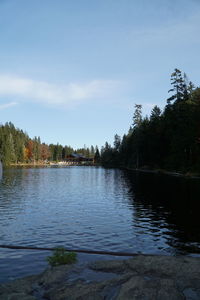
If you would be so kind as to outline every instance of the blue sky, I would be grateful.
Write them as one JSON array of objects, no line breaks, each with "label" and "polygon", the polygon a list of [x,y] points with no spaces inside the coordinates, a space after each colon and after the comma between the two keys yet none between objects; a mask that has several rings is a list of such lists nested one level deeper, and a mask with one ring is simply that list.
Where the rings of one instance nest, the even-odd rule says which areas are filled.
[{"label": "blue sky", "polygon": [[200,0],[103,0],[99,1],[95,0],[36,0],[32,1],[22,0],[0,0],[0,122],[12,121],[18,127],[26,131],[31,137],[40,136],[42,141],[49,143],[58,143],[75,147],[81,147],[85,145],[102,145],[107,141],[112,143],[115,132],[121,135],[126,133],[131,123],[135,103],[142,104],[144,115],[149,114],[154,105],[158,105],[162,108],[165,104],[170,86],[170,75],[176,67],[185,72],[197,86],[200,82],[200,41],[199,37],[200,25]]}]

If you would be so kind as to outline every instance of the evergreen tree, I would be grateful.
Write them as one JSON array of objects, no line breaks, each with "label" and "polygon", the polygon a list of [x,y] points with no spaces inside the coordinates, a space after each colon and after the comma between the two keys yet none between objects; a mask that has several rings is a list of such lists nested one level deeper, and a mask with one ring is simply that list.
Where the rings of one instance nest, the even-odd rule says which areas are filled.
[{"label": "evergreen tree", "polygon": [[121,143],[121,137],[119,135],[115,134],[114,139],[114,149],[117,151],[119,151]]},{"label": "evergreen tree", "polygon": [[63,147],[62,152],[62,161],[64,161],[66,157],[66,149],[67,148]]},{"label": "evergreen tree", "polygon": [[13,137],[11,133],[8,134],[8,135],[4,137],[3,152],[4,152],[3,159],[4,164],[6,164],[6,165],[10,163],[12,163],[16,161],[16,157],[15,153]]},{"label": "evergreen tree", "polygon": [[98,147],[96,146],[94,158],[94,162],[96,163],[100,163],[101,159]]},{"label": "evergreen tree", "polygon": [[[172,92],[174,93],[171,97],[167,99],[167,103],[169,104],[173,101],[175,101],[177,103],[187,99],[188,94],[187,91],[187,86],[185,80],[182,75],[181,71],[179,69],[175,69],[173,73],[171,75],[171,82],[172,88],[167,92]],[[186,78],[186,75],[185,76]]]},{"label": "evergreen tree", "polygon": [[90,157],[93,158],[94,158],[95,152],[94,146],[92,145],[91,144],[90,153]]},{"label": "evergreen tree", "polygon": [[135,104],[135,109],[133,117],[133,128],[139,127],[141,125],[142,121],[142,105],[138,104]]},{"label": "evergreen tree", "polygon": [[166,106],[162,112],[158,106],[154,107],[151,112],[150,118],[142,118],[142,105],[135,104],[135,110],[133,116],[133,123],[129,130],[128,134],[124,135],[119,147],[117,137],[115,136],[113,149],[107,142],[102,149],[101,159],[104,166],[119,166],[133,168],[139,168],[143,167],[154,168],[161,168],[181,172],[196,171],[200,172],[200,128],[199,124],[200,116],[200,88],[195,88],[193,84],[188,80],[186,74],[182,75],[181,70],[175,69],[171,76],[172,89],[169,91],[174,93],[168,100]]},{"label": "evergreen tree", "polygon": [[[132,142],[133,148],[133,154],[132,156],[133,162],[135,161],[136,168],[139,168],[140,164],[140,127],[142,123],[142,105],[136,104],[135,105],[135,109],[133,117],[133,131],[132,136],[133,144]],[[134,153],[135,151],[135,155],[136,159],[134,159]]]},{"label": "evergreen tree", "polygon": [[154,107],[151,112],[150,119],[151,121],[155,121],[160,119],[161,114],[161,110],[157,105],[155,106]]}]

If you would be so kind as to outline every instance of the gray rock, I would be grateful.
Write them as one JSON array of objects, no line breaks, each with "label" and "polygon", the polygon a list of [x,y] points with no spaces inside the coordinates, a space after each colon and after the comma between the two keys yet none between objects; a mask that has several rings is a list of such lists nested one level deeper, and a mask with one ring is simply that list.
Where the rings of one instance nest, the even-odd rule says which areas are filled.
[{"label": "gray rock", "polygon": [[127,260],[99,261],[91,264],[79,266],[78,265],[62,266],[49,269],[38,275],[28,277],[9,283],[0,285],[0,300],[24,300],[47,299],[51,300],[82,299],[93,300],[110,299],[115,299],[120,300],[124,299],[155,300],[173,300],[178,299],[195,300],[200,299],[200,258],[184,257],[152,256],[147,255],[139,255]]},{"label": "gray rock", "polygon": [[25,293],[11,293],[10,295],[10,293],[7,295],[2,295],[0,299],[3,300],[36,300],[38,299],[33,296],[24,294]]},{"label": "gray rock", "polygon": [[126,260],[111,260],[109,261],[98,261],[94,262],[89,265],[90,268],[96,271],[108,272],[119,273],[124,273],[127,269]]}]

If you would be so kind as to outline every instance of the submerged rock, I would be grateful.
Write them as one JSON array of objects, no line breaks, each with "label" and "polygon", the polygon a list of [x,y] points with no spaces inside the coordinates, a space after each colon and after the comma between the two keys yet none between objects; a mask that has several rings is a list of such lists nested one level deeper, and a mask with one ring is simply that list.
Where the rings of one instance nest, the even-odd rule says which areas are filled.
[{"label": "submerged rock", "polygon": [[195,300],[200,299],[200,258],[184,257],[154,256],[145,255],[139,255],[135,257],[127,260],[100,261],[89,264],[53,267],[38,275],[26,277],[9,283],[0,285],[0,300],[29,300],[44,299],[55,300],[78,299],[96,299],[115,299],[119,300],[126,299],[153,300],[158,299],[166,300],[181,299]]}]

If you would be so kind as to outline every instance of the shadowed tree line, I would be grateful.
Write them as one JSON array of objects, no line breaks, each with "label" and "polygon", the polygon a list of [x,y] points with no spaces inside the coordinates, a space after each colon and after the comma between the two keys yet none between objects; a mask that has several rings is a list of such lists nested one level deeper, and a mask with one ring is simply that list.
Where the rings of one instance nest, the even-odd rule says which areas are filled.
[{"label": "shadowed tree line", "polygon": [[167,103],[163,111],[157,106],[153,108],[149,117],[142,117],[142,105],[136,104],[133,119],[133,123],[128,133],[124,135],[122,139],[116,133],[113,147],[106,142],[101,151],[101,159],[102,165],[107,166],[135,168],[163,169],[184,172],[200,172],[200,88],[195,86],[188,80],[187,76],[176,68],[171,75],[171,88],[168,92],[172,95],[167,99]]},{"label": "shadowed tree line", "polygon": [[12,163],[32,163],[52,161],[64,161],[67,157],[69,155],[73,153],[78,153],[83,155],[88,158],[94,158],[97,163],[99,160],[99,151],[97,145],[96,147],[92,146],[89,148],[85,146],[81,148],[75,150],[70,146],[63,146],[59,144],[51,144],[49,145],[41,142],[40,137],[36,137],[32,139],[28,136],[28,134],[17,128],[10,122],[4,125],[0,125],[0,158],[4,165],[8,165]]}]

